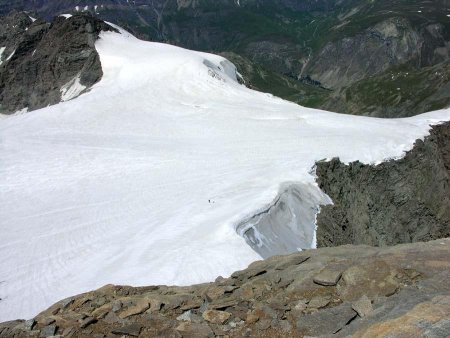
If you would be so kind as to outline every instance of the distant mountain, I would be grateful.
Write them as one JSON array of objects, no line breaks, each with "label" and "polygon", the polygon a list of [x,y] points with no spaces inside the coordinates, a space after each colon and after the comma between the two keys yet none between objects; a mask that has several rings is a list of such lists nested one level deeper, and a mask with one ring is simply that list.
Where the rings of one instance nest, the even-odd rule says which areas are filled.
[{"label": "distant mountain", "polygon": [[33,11],[46,18],[62,13],[88,12],[125,27],[141,38],[153,41],[162,41],[192,49],[226,54],[237,64],[248,85],[304,105],[346,113],[389,117],[408,116],[450,105],[450,73],[448,63],[450,52],[450,1],[398,0],[363,1],[359,0],[309,0],[305,1],[283,0],[127,0],[86,1],[74,0],[52,1],[47,0],[10,2],[1,0],[0,13],[5,13],[14,8]]}]

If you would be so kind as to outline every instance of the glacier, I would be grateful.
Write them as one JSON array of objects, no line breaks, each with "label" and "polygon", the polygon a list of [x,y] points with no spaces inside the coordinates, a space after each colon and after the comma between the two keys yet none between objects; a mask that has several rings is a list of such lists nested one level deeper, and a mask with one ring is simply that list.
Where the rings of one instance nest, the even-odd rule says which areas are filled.
[{"label": "glacier", "polygon": [[[95,45],[101,60],[104,76],[90,91],[69,101],[28,113],[2,117],[0,125],[0,321],[16,318],[29,318],[60,299],[110,283],[139,285],[162,284],[183,285],[210,281],[220,275],[227,276],[254,261],[275,253],[315,246],[315,216],[321,205],[332,202],[318,189],[312,169],[316,161],[337,156],[347,162],[357,160],[367,163],[375,163],[391,157],[400,157],[413,146],[415,140],[426,136],[432,124],[450,120],[450,109],[443,110],[403,119],[380,119],[336,114],[302,107],[264,93],[253,91],[238,83],[234,66],[223,57],[188,50],[164,44],[141,41],[121,30],[122,34],[104,31]],[[293,234],[303,234],[301,242],[285,242]],[[280,236],[280,243],[266,236]],[[280,202],[289,207],[279,212]]]}]

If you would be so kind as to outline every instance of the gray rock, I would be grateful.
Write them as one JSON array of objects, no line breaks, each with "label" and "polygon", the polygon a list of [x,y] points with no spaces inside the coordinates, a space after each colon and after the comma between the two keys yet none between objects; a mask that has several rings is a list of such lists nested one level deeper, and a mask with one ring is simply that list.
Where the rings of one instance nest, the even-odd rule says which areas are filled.
[{"label": "gray rock", "polygon": [[318,227],[317,234],[318,247],[349,244],[365,244],[373,246],[384,246],[450,237],[450,122],[433,127],[430,135],[423,141],[416,141],[414,148],[401,159],[384,162],[376,166],[368,165],[357,162],[346,165],[335,159],[329,162],[318,162],[316,170],[320,188],[332,198],[334,205],[323,206],[317,220]]},{"label": "gray rock", "polygon": [[449,337],[450,327],[450,319],[444,319],[432,324],[424,333],[424,337],[431,338],[447,338]]},{"label": "gray rock", "polygon": [[191,310],[185,312],[184,313],[176,318],[179,321],[187,321],[191,322],[192,320],[192,315],[193,315]]},{"label": "gray rock", "polygon": [[331,301],[331,297],[329,296],[315,296],[310,300],[308,304],[308,308],[317,309],[319,309],[327,306]]},{"label": "gray rock", "polygon": [[266,210],[259,212],[253,216],[237,225],[236,230],[246,241],[261,257],[266,258],[276,255],[284,255],[298,252],[299,248],[304,249],[311,248],[315,232],[315,219],[321,199],[324,197],[317,194],[311,194],[306,184],[300,183],[290,183],[282,186],[274,200]]},{"label": "gray rock", "polygon": [[299,265],[306,261],[311,257],[303,254],[295,254],[284,258],[280,263],[276,264],[275,269],[276,270],[283,270],[289,267],[293,267],[294,266]]},{"label": "gray rock", "polygon": [[195,323],[185,322],[181,322],[176,328],[176,330],[180,332],[182,334],[183,338],[189,338],[206,337],[211,338],[209,337],[214,337],[214,333],[210,327],[206,324]]},{"label": "gray rock", "polygon": [[352,308],[350,304],[343,304],[339,306],[322,310],[309,315],[301,316],[297,322],[297,330],[303,334],[315,336],[328,334],[337,332],[353,319],[357,314]]},{"label": "gray rock", "polygon": [[55,319],[50,317],[51,318],[46,318],[41,321],[40,320],[40,324],[45,325],[43,326],[47,326],[51,324],[55,323],[56,320]]},{"label": "gray rock", "polygon": [[61,302],[61,308],[64,309],[69,306],[69,305],[73,303],[74,299],[71,297],[66,299],[62,301]]},{"label": "gray rock", "polygon": [[36,323],[37,322],[33,319],[28,319],[30,320],[25,321],[24,325],[24,329],[27,331],[31,331]]},{"label": "gray rock", "polygon": [[57,328],[57,326],[53,324],[51,325],[49,325],[41,329],[40,336],[40,337],[45,338],[52,336],[54,336],[56,332]]},{"label": "gray rock", "polygon": [[116,300],[111,304],[113,304],[112,309],[113,312],[117,312],[121,310],[122,306],[122,302],[120,300]]},{"label": "gray rock", "polygon": [[342,272],[338,271],[334,271],[325,269],[315,276],[313,280],[314,282],[320,285],[327,286],[335,286],[338,282],[341,277],[342,273]]},{"label": "gray rock", "polygon": [[255,325],[255,327],[259,330],[266,330],[271,327],[272,320],[268,319],[261,319],[263,320],[259,320]]},{"label": "gray rock", "polygon": [[360,317],[364,317],[370,315],[373,311],[371,300],[365,295],[362,297],[357,301],[352,303],[352,308],[357,312]]}]

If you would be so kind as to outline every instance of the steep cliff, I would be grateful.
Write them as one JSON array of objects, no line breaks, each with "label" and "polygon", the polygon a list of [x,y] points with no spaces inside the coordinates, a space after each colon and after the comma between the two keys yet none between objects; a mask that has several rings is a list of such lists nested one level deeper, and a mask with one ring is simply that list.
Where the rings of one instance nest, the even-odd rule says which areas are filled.
[{"label": "steep cliff", "polygon": [[355,162],[347,165],[337,159],[327,162],[318,162],[316,171],[320,188],[332,198],[334,204],[322,208],[317,220],[318,228],[317,232],[318,246],[333,246],[347,244],[364,244],[382,246],[429,240],[450,236],[450,123],[434,126],[430,135],[424,141],[418,140],[412,150],[399,160],[391,160],[374,166]]}]

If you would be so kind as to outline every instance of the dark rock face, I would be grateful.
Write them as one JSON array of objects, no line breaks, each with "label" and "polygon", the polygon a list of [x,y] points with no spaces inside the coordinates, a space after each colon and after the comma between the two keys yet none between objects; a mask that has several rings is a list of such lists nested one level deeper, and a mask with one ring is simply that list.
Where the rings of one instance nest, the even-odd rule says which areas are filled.
[{"label": "dark rock face", "polygon": [[[134,337],[272,337],[336,336],[375,337],[386,336],[407,337],[413,332],[418,336],[444,337],[448,326],[450,291],[448,280],[450,276],[450,238],[426,243],[418,243],[387,248],[376,248],[364,246],[347,246],[306,251],[288,256],[278,256],[252,263],[246,270],[236,272],[229,278],[218,278],[215,282],[185,287],[153,286],[136,288],[127,286],[108,285],[96,290],[60,301],[38,315],[30,321],[17,320],[0,324],[0,337],[35,337],[55,334],[64,337],[109,337],[124,335]],[[325,285],[316,284],[315,280],[332,275],[342,276]]]},{"label": "dark rock face", "polygon": [[[0,46],[6,47],[2,57],[3,62],[0,68],[0,113],[10,114],[23,109],[34,110],[72,98],[87,90],[94,84],[100,80],[103,74],[98,54],[94,45],[99,33],[103,30],[115,30],[102,21],[87,15],[77,15],[70,18],[58,17],[50,24],[40,20],[32,21],[25,13],[11,13],[13,14],[0,20],[0,27],[5,27],[0,32]],[[64,94],[72,87],[79,88],[72,96]],[[10,26],[15,27],[11,34],[8,29]]]},{"label": "dark rock face", "polygon": [[346,165],[335,159],[329,162],[321,162],[317,164],[318,183],[321,189],[330,196],[335,205],[323,206],[317,220],[318,224],[317,238],[319,247],[349,244],[364,244],[382,246],[436,239],[450,236],[450,122],[433,127],[430,135],[424,141],[418,140],[412,150],[408,152],[404,158],[385,162],[377,166],[365,165],[357,161]]}]

